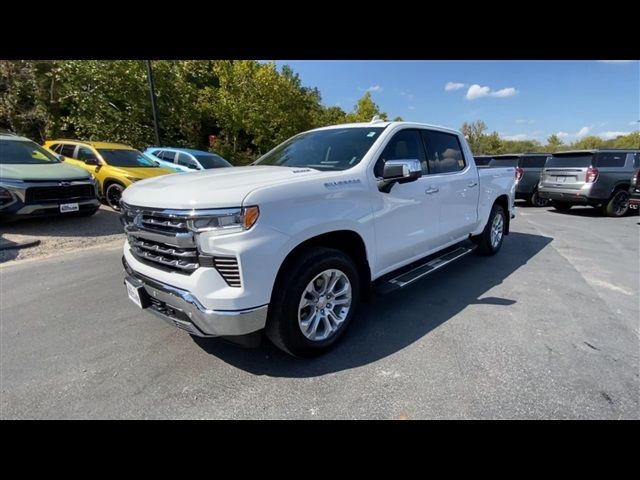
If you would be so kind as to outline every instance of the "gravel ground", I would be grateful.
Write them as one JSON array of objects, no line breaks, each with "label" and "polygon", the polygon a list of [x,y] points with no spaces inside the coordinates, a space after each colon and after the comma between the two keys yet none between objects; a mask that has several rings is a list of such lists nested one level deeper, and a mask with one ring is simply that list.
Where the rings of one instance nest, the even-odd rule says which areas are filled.
[{"label": "gravel ground", "polygon": [[91,217],[58,217],[26,219],[0,225],[0,235],[5,241],[18,242],[30,239],[40,239],[40,244],[30,248],[0,250],[0,263],[26,259],[45,257],[83,248],[123,241],[124,237],[122,226],[119,221],[119,214],[108,207],[102,205],[99,211]]}]

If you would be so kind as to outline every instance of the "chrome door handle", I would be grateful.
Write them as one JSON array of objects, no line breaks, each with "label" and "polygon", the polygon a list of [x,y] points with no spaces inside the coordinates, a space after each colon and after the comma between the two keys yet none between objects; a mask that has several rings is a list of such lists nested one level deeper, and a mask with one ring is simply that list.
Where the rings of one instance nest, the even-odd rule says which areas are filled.
[{"label": "chrome door handle", "polygon": [[469,183],[468,186],[469,188],[477,186],[478,184],[477,182],[473,182],[473,181]]},{"label": "chrome door handle", "polygon": [[431,187],[426,190],[425,189],[425,194],[433,194],[439,192],[439,188]]}]

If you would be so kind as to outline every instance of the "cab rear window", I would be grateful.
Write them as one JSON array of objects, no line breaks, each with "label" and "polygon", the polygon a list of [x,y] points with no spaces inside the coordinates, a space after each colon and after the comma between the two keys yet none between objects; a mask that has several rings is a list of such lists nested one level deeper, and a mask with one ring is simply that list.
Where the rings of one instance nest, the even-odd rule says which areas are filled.
[{"label": "cab rear window", "polygon": [[578,155],[554,155],[547,160],[546,167],[549,168],[560,168],[564,167],[583,168],[588,167],[592,165],[594,154],[580,154]]}]

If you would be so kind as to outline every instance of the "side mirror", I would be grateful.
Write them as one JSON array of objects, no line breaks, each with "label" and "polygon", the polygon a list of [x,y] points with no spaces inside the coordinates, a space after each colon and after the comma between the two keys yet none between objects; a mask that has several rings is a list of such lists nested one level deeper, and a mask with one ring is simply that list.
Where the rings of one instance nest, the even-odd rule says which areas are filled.
[{"label": "side mirror", "polygon": [[416,180],[422,176],[422,169],[420,161],[416,159],[401,160],[390,160],[384,163],[383,178],[381,182],[378,183],[379,190],[385,193],[389,193],[392,187],[396,183],[408,183]]},{"label": "side mirror", "polygon": [[186,166],[189,167],[187,168],[194,170],[199,170],[199,168],[194,164],[190,164]]},{"label": "side mirror", "polygon": [[62,162],[64,162],[65,161],[65,157],[63,155],[59,154],[55,154],[55,155],[58,159],[59,160]]},{"label": "side mirror", "polygon": [[95,158],[87,158],[84,160],[85,164],[99,166],[100,164],[97,158],[93,157]]},{"label": "side mirror", "polygon": [[384,163],[383,179],[387,181],[396,181],[399,183],[407,183],[416,180],[422,176],[422,168],[420,162],[416,159],[409,159],[407,160],[390,160]]}]

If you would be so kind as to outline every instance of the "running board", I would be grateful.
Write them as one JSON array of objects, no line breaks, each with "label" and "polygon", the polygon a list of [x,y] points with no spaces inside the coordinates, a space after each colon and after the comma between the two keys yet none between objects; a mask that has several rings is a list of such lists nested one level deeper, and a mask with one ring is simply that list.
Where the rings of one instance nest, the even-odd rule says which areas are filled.
[{"label": "running board", "polygon": [[430,256],[426,258],[417,266],[413,268],[387,280],[382,279],[375,288],[378,293],[385,294],[398,289],[403,288],[447,265],[465,256],[474,251],[477,247],[474,245],[464,246],[459,246],[453,249],[448,249],[441,253],[437,257]]}]

